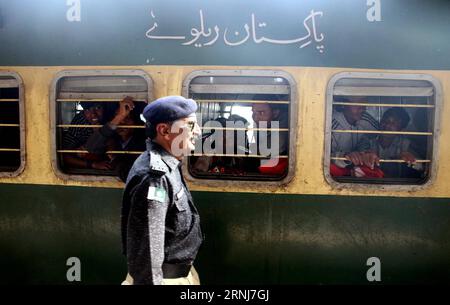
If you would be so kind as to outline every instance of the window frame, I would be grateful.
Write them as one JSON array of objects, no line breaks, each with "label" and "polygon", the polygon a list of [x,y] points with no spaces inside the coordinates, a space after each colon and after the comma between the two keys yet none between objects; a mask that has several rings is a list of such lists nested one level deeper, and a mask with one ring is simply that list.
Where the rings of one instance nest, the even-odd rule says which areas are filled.
[{"label": "window frame", "polygon": [[[330,186],[335,189],[377,190],[400,191],[418,191],[430,187],[436,179],[439,160],[439,143],[442,107],[442,88],[439,80],[429,74],[415,73],[404,74],[400,73],[356,72],[341,72],[332,76],[328,82],[325,94],[326,98],[325,103],[325,129],[323,163],[324,175],[325,179]],[[433,134],[432,159],[429,176],[426,182],[422,184],[388,184],[382,183],[378,184],[343,182],[339,182],[333,179],[330,174],[331,142],[331,129],[332,121],[334,88],[336,83],[343,78],[368,79],[374,79],[390,81],[406,80],[417,81],[428,81],[434,88],[434,117]]]},{"label": "window frame", "polygon": [[87,70],[64,70],[57,73],[53,79],[51,84],[49,97],[50,101],[50,127],[51,139],[50,144],[52,169],[57,177],[64,180],[72,180],[84,182],[90,182],[94,181],[103,182],[114,182],[121,181],[118,177],[114,176],[98,175],[68,174],[63,172],[60,168],[58,162],[58,149],[56,141],[58,128],[57,125],[58,120],[57,105],[57,87],[60,80],[65,77],[114,76],[140,76],[146,81],[148,90],[147,93],[148,98],[147,103],[153,102],[153,95],[154,91],[152,78],[148,73],[143,70],[138,69],[114,70],[96,70],[91,69]]},{"label": "window frame", "polygon": [[244,180],[222,179],[218,178],[214,179],[202,178],[197,178],[191,175],[188,168],[188,157],[184,157],[184,165],[182,169],[184,177],[190,181],[195,182],[199,184],[213,187],[217,187],[219,180],[221,185],[226,186],[250,186],[255,187],[280,186],[285,185],[291,182],[295,175],[297,150],[297,133],[301,131],[298,125],[298,117],[302,117],[298,110],[302,109],[298,106],[299,100],[297,88],[297,83],[292,75],[282,70],[256,70],[252,69],[232,70],[209,69],[207,70],[196,70],[191,72],[184,78],[182,88],[182,96],[189,98],[189,87],[192,80],[197,77],[213,76],[222,77],[282,77],[288,81],[290,88],[289,121],[289,158],[287,175],[282,180]]},{"label": "window frame", "polygon": [[25,103],[24,86],[23,81],[19,74],[13,71],[6,70],[4,71],[0,71],[0,76],[12,77],[17,81],[19,94],[18,93],[19,113],[19,119],[20,141],[20,164],[17,170],[13,172],[0,172],[0,178],[13,178],[17,177],[22,174],[25,168],[26,162],[26,139],[25,116]]}]

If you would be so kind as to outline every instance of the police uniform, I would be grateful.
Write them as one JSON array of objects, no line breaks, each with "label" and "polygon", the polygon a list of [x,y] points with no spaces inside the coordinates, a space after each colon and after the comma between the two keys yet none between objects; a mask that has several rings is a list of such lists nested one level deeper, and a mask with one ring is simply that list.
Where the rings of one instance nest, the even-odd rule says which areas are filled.
[{"label": "police uniform", "polygon": [[[147,150],[135,162],[128,176],[123,198],[122,211],[122,239],[123,253],[127,256],[128,272],[127,280],[122,284],[147,284],[151,285],[168,284],[195,284],[198,279],[193,263],[203,239],[200,226],[200,217],[181,172],[181,162],[159,145],[151,140],[147,140]],[[182,103],[186,103],[186,99],[179,97],[165,100],[166,101],[178,101],[179,105],[166,103],[149,104],[144,111],[144,116],[150,123],[169,122],[187,116],[196,110],[196,104],[184,109]],[[156,112],[157,118],[152,117]]]}]

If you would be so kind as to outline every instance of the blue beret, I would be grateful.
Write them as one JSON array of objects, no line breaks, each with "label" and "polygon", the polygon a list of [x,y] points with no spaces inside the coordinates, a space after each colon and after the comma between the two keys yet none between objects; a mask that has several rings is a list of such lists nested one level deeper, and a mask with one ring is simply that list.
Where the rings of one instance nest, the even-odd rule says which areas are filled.
[{"label": "blue beret", "polygon": [[181,96],[167,96],[158,99],[152,102],[144,108],[143,115],[146,120],[146,122],[155,125],[159,123],[176,121],[176,120],[187,117],[193,113],[195,113],[197,109],[197,104],[194,100],[185,98]]}]

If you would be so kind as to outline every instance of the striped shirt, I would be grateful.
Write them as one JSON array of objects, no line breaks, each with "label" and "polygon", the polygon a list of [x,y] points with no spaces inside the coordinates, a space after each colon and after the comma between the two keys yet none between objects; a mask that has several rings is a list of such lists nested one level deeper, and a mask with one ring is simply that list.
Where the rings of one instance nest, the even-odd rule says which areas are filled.
[{"label": "striped shirt", "polygon": [[[368,134],[358,133],[340,133],[332,132],[331,139],[331,153],[332,157],[339,157],[353,151],[363,151],[369,149],[369,142],[370,138]],[[371,115],[366,112],[363,112],[361,120],[357,121],[355,125],[351,125],[346,119],[343,112],[333,111],[332,130],[379,130],[379,123]]]},{"label": "striped shirt", "polygon": [[[73,149],[77,149],[86,143],[89,138],[94,132],[93,128],[70,127],[64,135],[63,142],[63,148],[68,150]],[[71,122],[72,125],[91,125],[82,112],[80,112],[74,116]]]}]

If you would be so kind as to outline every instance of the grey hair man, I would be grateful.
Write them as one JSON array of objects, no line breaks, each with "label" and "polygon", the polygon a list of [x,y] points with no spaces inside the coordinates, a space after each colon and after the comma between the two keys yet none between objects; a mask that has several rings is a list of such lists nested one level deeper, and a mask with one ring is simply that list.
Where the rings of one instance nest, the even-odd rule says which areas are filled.
[{"label": "grey hair man", "polygon": [[143,115],[146,120],[147,142],[147,150],[135,162],[128,176],[123,198],[122,211],[122,234],[123,252],[127,256],[128,274],[123,284],[157,285],[164,284],[199,284],[198,275],[193,266],[198,251],[203,239],[200,227],[200,217],[181,172],[181,158],[195,148],[195,140],[200,133],[195,114],[198,106],[194,100],[178,96],[168,96],[156,100],[144,108]]}]

